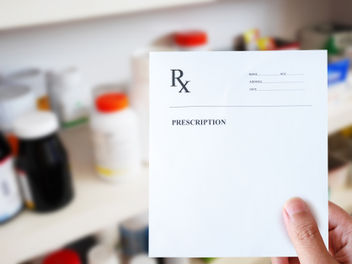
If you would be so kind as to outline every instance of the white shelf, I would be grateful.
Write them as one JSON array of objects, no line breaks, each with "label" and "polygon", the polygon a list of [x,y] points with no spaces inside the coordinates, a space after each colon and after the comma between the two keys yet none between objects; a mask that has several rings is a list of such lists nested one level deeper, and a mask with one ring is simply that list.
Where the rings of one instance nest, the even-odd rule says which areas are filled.
[{"label": "white shelf", "polygon": [[0,3],[0,30],[54,23],[78,20],[90,18],[129,13],[148,10],[179,6],[199,3],[210,2],[215,0],[170,0],[166,1],[162,0],[146,0],[142,1],[136,0],[95,0],[91,1],[81,0],[62,0],[58,1],[36,0],[17,1],[9,0],[2,0]]},{"label": "white shelf", "polygon": [[66,131],[61,135],[70,154],[72,170],[74,178],[75,192],[75,197],[72,203],[66,207],[56,212],[44,214],[33,213],[27,211],[23,212],[16,218],[10,222],[0,227],[0,263],[4,264],[17,263],[48,252],[63,246],[68,243],[112,224],[119,222],[137,214],[146,211],[148,207],[148,184],[147,169],[145,168],[139,177],[130,183],[116,184],[107,183],[97,178],[93,171],[93,159],[88,130],[85,126]]}]

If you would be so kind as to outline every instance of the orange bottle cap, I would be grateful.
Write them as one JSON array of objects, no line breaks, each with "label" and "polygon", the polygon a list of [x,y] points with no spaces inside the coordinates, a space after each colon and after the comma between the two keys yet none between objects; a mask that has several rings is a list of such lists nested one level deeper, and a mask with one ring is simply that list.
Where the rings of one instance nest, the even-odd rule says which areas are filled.
[{"label": "orange bottle cap", "polygon": [[97,110],[100,112],[106,113],[118,111],[128,107],[128,99],[126,95],[122,93],[108,93],[101,95],[96,98],[95,103]]},{"label": "orange bottle cap", "polygon": [[187,31],[183,32],[176,32],[174,36],[174,42],[180,46],[189,47],[199,46],[207,44],[207,33],[202,31]]}]

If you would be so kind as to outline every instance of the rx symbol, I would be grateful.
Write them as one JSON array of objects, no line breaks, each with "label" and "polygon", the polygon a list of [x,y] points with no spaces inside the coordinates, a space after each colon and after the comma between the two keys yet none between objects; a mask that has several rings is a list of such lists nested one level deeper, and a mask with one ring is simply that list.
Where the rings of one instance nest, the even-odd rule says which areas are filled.
[{"label": "rx symbol", "polygon": [[185,81],[182,81],[181,79],[183,76],[184,75],[182,70],[178,69],[171,69],[172,75],[172,83],[171,87],[177,87],[177,85],[176,80],[180,86],[181,84],[181,90],[180,88],[179,93],[185,92],[188,93],[190,92],[187,86],[190,81],[189,80]]}]

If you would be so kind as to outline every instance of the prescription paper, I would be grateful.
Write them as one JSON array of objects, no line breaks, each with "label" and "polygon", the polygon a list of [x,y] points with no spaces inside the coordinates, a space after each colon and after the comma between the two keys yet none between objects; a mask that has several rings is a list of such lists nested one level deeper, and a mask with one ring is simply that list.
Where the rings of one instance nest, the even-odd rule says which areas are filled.
[{"label": "prescription paper", "polygon": [[292,197],[298,196],[306,200],[313,210],[326,246],[328,239],[327,142],[327,55],[325,51],[253,51],[247,52],[156,52],[150,54],[150,146],[149,253],[151,257],[220,257],[297,256],[284,228],[282,210],[285,201]]}]

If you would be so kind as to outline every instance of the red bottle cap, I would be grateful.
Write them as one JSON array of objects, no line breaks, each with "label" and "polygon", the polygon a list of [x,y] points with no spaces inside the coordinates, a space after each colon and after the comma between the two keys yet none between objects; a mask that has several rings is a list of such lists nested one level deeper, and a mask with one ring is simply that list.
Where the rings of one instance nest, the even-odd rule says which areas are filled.
[{"label": "red bottle cap", "polygon": [[177,45],[187,47],[192,47],[199,46],[207,44],[207,40],[208,41],[206,32],[202,31],[186,31],[184,32],[176,32],[174,36],[174,40]]},{"label": "red bottle cap", "polygon": [[43,264],[81,264],[81,262],[79,256],[75,251],[67,249],[62,250],[58,251],[57,251],[49,255],[44,259]]},{"label": "red bottle cap", "polygon": [[128,99],[126,95],[122,93],[107,93],[102,95],[101,95],[96,98],[95,103],[97,110],[100,112],[106,113],[113,112],[124,109],[128,106]]}]

